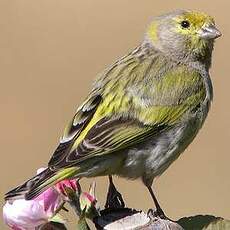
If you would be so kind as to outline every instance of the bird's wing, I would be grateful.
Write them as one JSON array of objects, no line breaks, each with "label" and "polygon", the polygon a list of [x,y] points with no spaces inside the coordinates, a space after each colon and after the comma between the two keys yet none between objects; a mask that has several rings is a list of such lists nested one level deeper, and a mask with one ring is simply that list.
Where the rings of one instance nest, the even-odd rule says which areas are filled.
[{"label": "bird's wing", "polygon": [[79,108],[71,121],[65,129],[62,137],[60,143],[54,153],[48,164],[51,168],[54,165],[58,164],[59,162],[63,161],[66,156],[70,151],[75,141],[86,127],[92,118],[95,113],[96,110],[102,99],[102,97],[98,94],[91,94],[86,100]]},{"label": "bird's wing", "polygon": [[[181,121],[185,114],[197,108],[201,104],[205,97],[205,88],[201,76],[197,73],[184,67],[178,67],[171,71],[167,71],[160,77],[146,77],[147,71],[151,76],[152,61],[137,63],[128,62],[118,70],[109,71],[109,74],[118,74],[110,79],[102,82],[106,82],[104,86],[99,88],[105,88],[103,91],[97,90],[86,101],[80,108],[67,128],[62,141],[55,152],[49,163],[49,167],[54,170],[72,166],[97,155],[111,153],[139,143],[176,124]],[[144,76],[137,78],[136,73]],[[144,85],[143,81],[148,82],[148,85]],[[131,71],[135,68],[135,72]],[[142,93],[145,89],[145,94]]]}]

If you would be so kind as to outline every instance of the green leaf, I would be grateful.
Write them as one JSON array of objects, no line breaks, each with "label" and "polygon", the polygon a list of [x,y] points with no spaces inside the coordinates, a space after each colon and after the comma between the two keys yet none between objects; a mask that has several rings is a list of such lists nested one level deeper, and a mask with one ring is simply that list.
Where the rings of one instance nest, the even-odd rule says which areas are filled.
[{"label": "green leaf", "polygon": [[209,215],[199,215],[191,217],[186,217],[182,218],[176,222],[180,225],[186,230],[188,229],[189,230],[229,230],[230,228],[230,221],[228,220],[226,220],[220,217],[217,217]]}]

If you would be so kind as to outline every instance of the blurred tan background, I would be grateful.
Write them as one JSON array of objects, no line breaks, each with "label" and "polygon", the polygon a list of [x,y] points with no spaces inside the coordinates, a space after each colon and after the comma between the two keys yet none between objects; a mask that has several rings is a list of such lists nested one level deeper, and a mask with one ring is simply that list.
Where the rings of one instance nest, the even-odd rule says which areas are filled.
[{"label": "blurred tan background", "polygon": [[[1,132],[0,137],[1,160],[0,167],[0,183],[1,201],[3,205],[3,194],[34,174],[37,168],[45,166],[50,156],[56,147],[65,125],[71,117],[90,89],[91,83],[97,73],[134,47],[141,41],[146,27],[153,16],[176,8],[194,9],[204,11],[214,16],[223,36],[216,44],[213,61],[212,76],[215,95],[213,106],[204,127],[195,140],[182,156],[154,184],[157,195],[167,215],[173,219],[198,214],[212,214],[230,219],[230,210],[229,193],[230,189],[229,168],[230,156],[229,152],[230,136],[230,88],[229,67],[230,51],[229,32],[230,22],[229,18],[230,0],[195,0],[191,1],[177,0],[146,0],[142,1],[132,0],[38,0],[0,0],[0,121]],[[146,210],[154,206],[146,190],[139,181],[132,182],[117,178],[116,183],[129,207]],[[97,178],[97,195],[101,204],[104,202],[107,178]],[[73,218],[70,217],[69,229],[74,229]],[[89,180],[82,182],[84,188],[88,188]],[[0,229],[8,229],[3,225],[1,219]]]}]

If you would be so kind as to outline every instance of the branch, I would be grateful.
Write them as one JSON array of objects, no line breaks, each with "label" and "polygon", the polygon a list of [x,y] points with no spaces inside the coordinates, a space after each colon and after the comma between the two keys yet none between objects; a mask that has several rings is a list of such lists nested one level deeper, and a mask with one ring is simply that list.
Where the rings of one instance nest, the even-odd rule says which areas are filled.
[{"label": "branch", "polygon": [[138,230],[142,229],[147,230],[201,230],[207,229],[214,230],[230,230],[230,221],[222,218],[208,215],[199,215],[192,217],[185,217],[175,222],[169,220],[165,220],[158,217],[150,217],[142,211],[138,211],[126,208],[122,209],[115,209],[111,210],[108,209],[101,211],[101,216],[94,218],[94,222],[96,229],[114,230],[117,229],[125,230],[132,229]]},{"label": "branch", "polygon": [[124,209],[112,209],[114,210],[108,209],[104,210],[101,212],[101,216],[97,217],[94,219],[94,223],[97,229],[104,229],[108,230],[117,229],[142,229],[151,230],[149,229],[166,230],[168,229],[173,230],[183,230],[183,228],[179,225],[178,224],[168,220],[164,220],[157,217],[150,217],[142,211],[138,212],[138,211],[126,208],[122,208]]}]

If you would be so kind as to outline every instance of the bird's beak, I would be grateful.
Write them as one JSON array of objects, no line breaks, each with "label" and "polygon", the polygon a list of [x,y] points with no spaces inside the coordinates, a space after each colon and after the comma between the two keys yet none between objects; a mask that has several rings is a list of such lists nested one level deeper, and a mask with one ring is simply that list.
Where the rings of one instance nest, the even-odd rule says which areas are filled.
[{"label": "bird's beak", "polygon": [[215,39],[221,36],[222,35],[220,31],[218,30],[214,24],[210,24],[208,25],[204,25],[198,33],[201,38],[206,39]]}]

